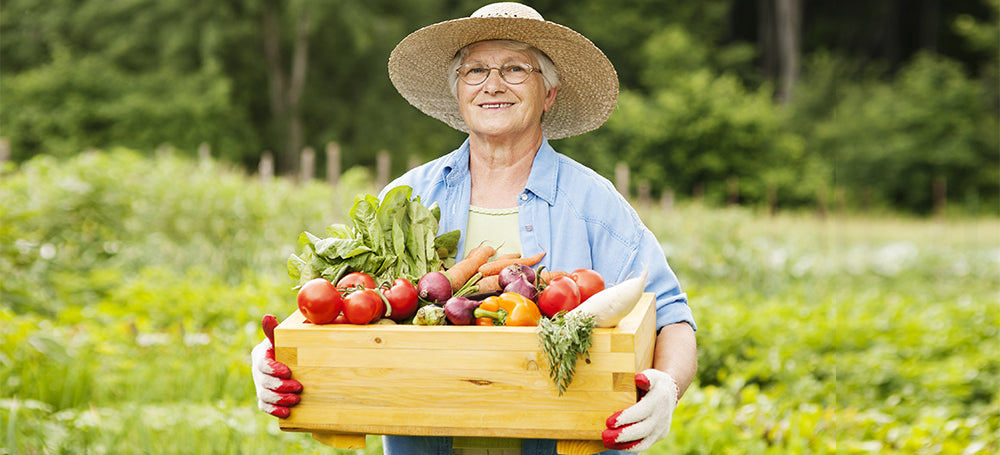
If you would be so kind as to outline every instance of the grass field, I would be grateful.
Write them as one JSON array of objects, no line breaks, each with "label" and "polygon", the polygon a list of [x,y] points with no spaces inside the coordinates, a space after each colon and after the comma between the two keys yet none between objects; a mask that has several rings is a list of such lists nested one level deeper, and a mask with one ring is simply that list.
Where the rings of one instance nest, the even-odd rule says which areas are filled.
[{"label": "grass field", "polygon": [[[284,317],[295,309],[284,263],[299,233],[341,220],[355,193],[372,192],[366,172],[350,170],[337,190],[321,184],[296,185],[283,181],[260,182],[217,163],[198,163],[168,156],[149,159],[127,151],[87,154],[62,162],[42,158],[6,172],[0,180],[0,424],[0,454],[181,454],[382,453],[377,437],[362,451],[335,451],[312,440],[308,435],[278,432],[276,419],[257,411],[249,369],[249,350],[260,340],[259,317],[268,312]],[[744,209],[718,209],[682,203],[669,212],[643,207],[639,213],[658,236],[692,303],[699,326],[699,376],[677,409],[670,437],[650,450],[649,454],[987,454],[1000,448],[1000,219],[921,219],[893,216],[782,214],[772,217]]]}]

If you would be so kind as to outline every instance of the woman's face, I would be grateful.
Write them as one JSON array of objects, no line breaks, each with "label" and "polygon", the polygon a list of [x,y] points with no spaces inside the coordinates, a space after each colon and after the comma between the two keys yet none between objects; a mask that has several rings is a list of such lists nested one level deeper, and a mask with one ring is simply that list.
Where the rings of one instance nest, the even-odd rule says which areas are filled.
[{"label": "woman's face", "polygon": [[[491,71],[484,83],[473,85],[458,80],[458,98],[459,108],[471,134],[482,136],[517,136],[536,128],[540,131],[542,113],[550,108],[554,102],[557,89],[545,90],[541,75],[533,73],[521,84],[509,84],[501,78],[499,71]],[[479,62],[495,69],[510,63],[527,63],[537,69],[538,63],[532,59],[528,53],[510,50],[498,44],[487,41],[473,44],[468,55],[463,63]]]}]

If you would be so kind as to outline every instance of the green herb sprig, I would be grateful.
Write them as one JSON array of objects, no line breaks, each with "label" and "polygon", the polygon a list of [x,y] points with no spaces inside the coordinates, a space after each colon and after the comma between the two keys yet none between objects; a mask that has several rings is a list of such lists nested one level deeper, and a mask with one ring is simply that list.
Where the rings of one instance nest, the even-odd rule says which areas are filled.
[{"label": "green herb sprig", "polygon": [[570,314],[560,313],[551,318],[540,318],[538,326],[538,336],[541,347],[548,360],[550,376],[556,386],[560,396],[569,387],[575,373],[575,368],[578,358],[583,357],[589,361],[589,350],[593,342],[592,334],[595,326],[595,316],[588,313],[576,313]]}]

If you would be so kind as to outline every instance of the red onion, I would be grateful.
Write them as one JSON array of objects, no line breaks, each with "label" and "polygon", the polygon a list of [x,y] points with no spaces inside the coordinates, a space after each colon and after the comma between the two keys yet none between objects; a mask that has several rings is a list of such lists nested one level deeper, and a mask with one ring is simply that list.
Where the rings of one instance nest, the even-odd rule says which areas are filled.
[{"label": "red onion", "polygon": [[445,314],[448,320],[454,325],[471,325],[475,322],[474,311],[479,306],[481,302],[462,297],[452,297],[444,305]]},{"label": "red onion", "polygon": [[515,282],[517,278],[522,276],[530,283],[536,283],[536,275],[535,270],[528,266],[516,263],[505,267],[499,272],[498,281],[501,288],[505,289],[510,283]]},{"label": "red onion", "polygon": [[519,294],[534,302],[538,294],[537,288],[530,282],[528,280],[525,276],[521,275],[504,287],[504,292],[511,292]]},{"label": "red onion", "polygon": [[417,290],[419,298],[427,302],[442,305],[452,296],[451,282],[445,274],[439,271],[435,271],[424,274],[419,280],[417,286]]}]

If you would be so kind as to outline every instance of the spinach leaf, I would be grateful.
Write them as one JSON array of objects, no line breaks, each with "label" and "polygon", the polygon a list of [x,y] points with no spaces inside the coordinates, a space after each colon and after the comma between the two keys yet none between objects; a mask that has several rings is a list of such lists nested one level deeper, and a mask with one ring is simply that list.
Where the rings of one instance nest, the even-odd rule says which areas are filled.
[{"label": "spinach leaf", "polygon": [[358,195],[349,211],[347,224],[333,224],[324,229],[325,238],[307,232],[301,233],[298,239],[299,255],[291,254],[287,261],[288,275],[300,285],[320,275],[334,283],[349,272],[358,271],[370,274],[380,284],[401,277],[415,282],[425,273],[439,269],[445,263],[453,263],[461,233],[459,229],[438,235],[441,212],[436,203],[426,208],[417,197],[412,197],[412,187],[401,186],[388,191],[381,202],[375,195]]}]

